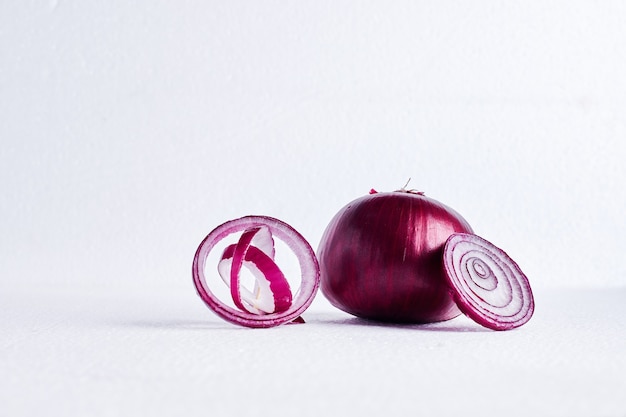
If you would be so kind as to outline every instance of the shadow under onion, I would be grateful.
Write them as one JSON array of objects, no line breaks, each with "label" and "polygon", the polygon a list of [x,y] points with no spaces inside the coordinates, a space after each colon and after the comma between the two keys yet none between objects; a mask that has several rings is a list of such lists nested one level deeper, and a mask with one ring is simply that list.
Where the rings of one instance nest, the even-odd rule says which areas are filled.
[{"label": "shadow under onion", "polygon": [[493,333],[493,330],[488,329],[469,321],[462,323],[456,319],[432,323],[418,324],[410,324],[394,323],[370,320],[357,317],[347,317],[347,318],[324,320],[309,320],[313,323],[337,325],[345,325],[371,327],[407,329],[419,331],[442,332],[460,332],[483,333]]}]

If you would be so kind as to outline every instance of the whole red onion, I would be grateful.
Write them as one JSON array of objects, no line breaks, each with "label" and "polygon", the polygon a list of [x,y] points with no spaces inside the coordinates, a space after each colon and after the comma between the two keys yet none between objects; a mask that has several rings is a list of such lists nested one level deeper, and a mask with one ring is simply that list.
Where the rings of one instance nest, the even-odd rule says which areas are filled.
[{"label": "whole red onion", "polygon": [[372,190],[371,194],[355,200],[340,210],[331,221],[323,235],[318,250],[321,278],[321,290],[328,300],[337,308],[359,317],[383,321],[407,323],[424,323],[448,320],[459,315],[460,311],[450,293],[442,261],[444,244],[450,235],[457,232],[473,233],[471,227],[463,217],[450,208],[420,193],[403,190],[379,193]]}]

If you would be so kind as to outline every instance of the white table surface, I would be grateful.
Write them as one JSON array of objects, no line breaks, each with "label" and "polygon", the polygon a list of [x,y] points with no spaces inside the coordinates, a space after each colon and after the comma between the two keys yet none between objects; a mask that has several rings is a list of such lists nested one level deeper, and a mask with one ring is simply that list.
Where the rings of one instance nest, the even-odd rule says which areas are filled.
[{"label": "white table surface", "polygon": [[46,415],[53,416],[181,415],[186,416],[290,416],[346,415],[511,416],[626,416],[626,288],[597,290],[555,290],[536,291],[537,310],[528,325],[513,331],[495,332],[481,328],[463,316],[445,323],[420,326],[383,325],[356,319],[316,300],[304,316],[308,323],[268,329],[246,329],[224,322],[207,310],[193,290],[168,293],[49,293],[12,290],[0,293],[0,414],[8,416]]}]

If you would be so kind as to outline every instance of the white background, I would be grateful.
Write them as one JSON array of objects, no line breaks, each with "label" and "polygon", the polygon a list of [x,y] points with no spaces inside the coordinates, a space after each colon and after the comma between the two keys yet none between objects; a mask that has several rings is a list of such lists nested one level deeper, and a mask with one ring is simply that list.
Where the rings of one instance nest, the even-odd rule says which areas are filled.
[{"label": "white background", "polygon": [[[401,188],[410,177],[410,186],[458,210],[479,234],[504,248],[526,272],[534,288],[554,295],[561,289],[597,288],[617,292],[626,285],[626,2],[362,1],[271,2],[135,1],[79,2],[70,0],[0,2],[0,290],[10,319],[5,347],[5,370],[15,385],[32,383],[41,364],[32,358],[48,350],[19,351],[22,341],[32,339],[22,332],[40,328],[44,335],[69,322],[68,338],[80,333],[89,343],[102,344],[98,335],[85,336],[75,317],[99,317],[90,306],[119,305],[119,300],[139,293],[145,321],[157,301],[161,317],[183,310],[181,320],[217,320],[203,308],[192,287],[190,271],[196,245],[218,223],[248,214],[264,214],[289,222],[315,247],[332,215],[351,200],[367,193]],[[106,313],[130,322],[137,313],[129,306]],[[608,341],[624,346],[624,320]],[[85,306],[76,314],[60,314],[59,304]],[[76,367],[75,373],[87,378],[86,392],[103,389]],[[7,363],[30,364],[30,371],[7,370]],[[624,403],[609,403],[608,416],[625,410]],[[48,384],[63,387],[53,366]],[[15,413],[28,411],[9,393]],[[177,330],[176,321],[151,330]],[[81,297],[104,297],[100,302],[78,302]],[[107,368],[107,378],[115,380],[115,368]],[[625,386],[622,376],[610,385]]]}]

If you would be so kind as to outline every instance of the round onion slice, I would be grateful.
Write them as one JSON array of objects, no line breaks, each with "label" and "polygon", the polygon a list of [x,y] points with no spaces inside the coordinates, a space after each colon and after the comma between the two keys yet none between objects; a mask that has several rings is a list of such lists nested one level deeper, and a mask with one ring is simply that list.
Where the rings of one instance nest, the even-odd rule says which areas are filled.
[{"label": "round onion slice", "polygon": [[481,325],[494,330],[509,330],[525,324],[532,316],[534,309],[534,301],[532,292],[527,278],[516,263],[503,251],[479,236],[463,233],[454,233],[447,239],[444,249],[444,267],[452,294],[460,310],[466,315]]},{"label": "round onion slice", "polygon": [[[319,287],[320,279],[319,267],[314,251],[308,243],[297,231],[287,224],[277,219],[265,216],[248,216],[229,221],[217,227],[206,236],[199,246],[195,254],[192,267],[193,282],[199,295],[206,305],[222,318],[232,323],[248,327],[267,328],[294,321],[301,322],[300,316],[312,302]],[[244,232],[234,247],[226,247],[220,263],[226,261],[231,264],[225,280],[230,281],[231,292],[236,305],[242,304],[243,309],[237,310],[224,303],[212,292],[207,284],[205,274],[205,265],[209,255],[218,242],[234,233]],[[262,311],[249,311],[244,304],[250,304],[246,294],[240,287],[237,276],[243,265],[249,262],[265,276],[276,297],[277,307],[274,312],[267,314]],[[299,263],[301,274],[300,287],[288,307],[284,295],[286,281],[282,281],[282,273],[267,262],[273,258],[274,250],[271,236],[278,238],[292,250]],[[269,231],[269,240],[265,231]]]}]

